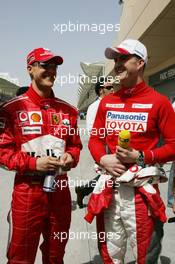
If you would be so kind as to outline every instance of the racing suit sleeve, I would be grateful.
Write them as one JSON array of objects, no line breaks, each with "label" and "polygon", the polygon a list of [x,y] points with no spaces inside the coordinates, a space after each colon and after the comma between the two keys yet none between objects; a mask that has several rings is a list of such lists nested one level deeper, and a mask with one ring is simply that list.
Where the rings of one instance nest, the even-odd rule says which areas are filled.
[{"label": "racing suit sleeve", "polygon": [[157,126],[160,132],[160,135],[162,135],[164,142],[164,143],[161,147],[153,149],[154,150],[144,150],[144,156],[146,165],[147,164],[162,163],[166,163],[164,162],[175,160],[175,114],[171,104],[167,98],[163,97],[164,99],[160,104],[160,106],[157,112],[158,113],[157,120]]},{"label": "racing suit sleeve", "polygon": [[100,102],[95,119],[91,132],[91,133],[88,145],[90,151],[92,156],[99,165],[101,157],[105,155],[106,154],[105,143],[106,130],[105,127],[105,113],[103,113],[103,109],[102,102]]},{"label": "racing suit sleeve", "polygon": [[4,167],[10,170],[15,170],[22,173],[25,171],[35,170],[36,168],[36,158],[32,157],[31,157],[26,153],[17,149],[16,144],[16,138],[13,132],[13,128],[12,123],[13,125],[13,120],[10,119],[10,115],[1,108],[0,111],[0,166]]},{"label": "racing suit sleeve", "polygon": [[82,145],[79,133],[79,130],[77,124],[77,116],[73,121],[71,126],[72,130],[70,131],[68,139],[66,143],[66,149],[65,151],[70,154],[73,158],[74,159],[73,168],[77,166],[79,160],[80,152],[82,148]]}]

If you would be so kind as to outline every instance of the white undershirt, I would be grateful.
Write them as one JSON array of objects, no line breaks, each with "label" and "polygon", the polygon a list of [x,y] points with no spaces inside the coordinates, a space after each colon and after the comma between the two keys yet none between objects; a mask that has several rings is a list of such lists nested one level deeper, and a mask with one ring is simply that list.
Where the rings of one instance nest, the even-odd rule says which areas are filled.
[{"label": "white undershirt", "polygon": [[98,107],[100,103],[101,98],[99,96],[98,99],[90,105],[89,106],[87,111],[86,120],[86,127],[89,132],[91,132],[93,125],[93,124],[95,120],[96,115],[98,108]]}]

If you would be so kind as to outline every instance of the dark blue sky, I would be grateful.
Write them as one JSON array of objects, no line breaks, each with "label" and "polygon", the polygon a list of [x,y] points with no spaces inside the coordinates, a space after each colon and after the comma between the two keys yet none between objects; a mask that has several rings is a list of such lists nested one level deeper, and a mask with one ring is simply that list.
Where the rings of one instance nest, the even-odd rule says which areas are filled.
[{"label": "dark blue sky", "polygon": [[[28,1],[22,0],[12,1],[8,0],[4,1],[1,0],[0,17],[0,72],[8,72],[12,77],[16,77],[20,80],[20,85],[28,85],[30,80],[26,71],[26,56],[34,47],[44,47],[49,48],[60,55],[64,56],[64,64],[58,69],[58,75],[71,75],[78,76],[81,72],[80,65],[80,61],[91,62],[104,61],[104,49],[112,44],[112,42],[116,37],[117,33],[116,29],[112,30],[111,26],[107,27],[108,23],[114,26],[119,23],[121,8],[118,4],[118,0],[103,1],[99,0],[91,0],[85,1],[81,0],[71,1],[66,0],[62,1],[56,0],[44,1],[38,0],[32,0]],[[77,91],[78,85],[67,83],[61,87],[57,82],[54,89],[57,96],[75,105],[77,100]],[[67,24],[67,29],[70,22],[79,28],[73,31],[74,26],[71,27],[72,32],[68,31],[61,34],[59,30],[61,24]],[[80,32],[80,24],[89,24],[89,28],[95,31]]]}]

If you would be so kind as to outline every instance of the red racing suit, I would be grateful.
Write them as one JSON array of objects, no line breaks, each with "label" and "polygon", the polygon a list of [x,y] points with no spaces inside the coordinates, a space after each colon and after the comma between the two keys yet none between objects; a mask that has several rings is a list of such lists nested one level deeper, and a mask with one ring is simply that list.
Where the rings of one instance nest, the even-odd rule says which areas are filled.
[{"label": "red racing suit", "polygon": [[[68,238],[71,216],[71,200],[69,188],[65,181],[68,182],[67,174],[64,172],[56,173],[59,183],[64,179],[64,189],[58,184],[55,192],[51,193],[47,193],[43,191],[43,187],[44,177],[47,173],[36,172],[36,163],[37,157],[48,156],[58,157],[66,152],[71,154],[74,159],[74,168],[77,164],[82,146],[77,127],[77,110],[67,103],[54,97],[54,95],[50,98],[43,98],[38,95],[31,86],[26,93],[4,104],[0,110],[0,164],[11,170],[17,170],[16,174],[12,199],[12,205],[9,217],[12,222],[7,257],[8,255],[8,264],[20,264],[18,263],[30,264],[34,263],[41,233],[43,236],[43,242],[41,246],[43,263],[46,264],[63,264],[64,251]],[[64,233],[64,239],[61,238],[61,233]]]},{"label": "red racing suit", "polygon": [[[115,153],[118,140],[118,133],[125,129],[131,131],[131,140],[130,145],[133,149],[144,151],[145,164],[150,164],[163,163],[175,159],[175,115],[172,106],[166,97],[158,93],[143,82],[130,89],[123,87],[118,91],[103,98],[99,106],[89,142],[89,148],[92,155],[96,162],[99,163],[102,156],[106,154],[105,145],[107,145],[111,153]],[[151,215],[146,200],[136,187],[127,186],[120,184],[119,188],[114,188],[113,193],[112,201],[107,209],[97,217],[97,229],[98,233],[105,232],[106,236],[105,242],[99,240],[99,249],[105,264],[120,263],[124,263],[124,258],[126,250],[126,241],[128,236],[137,264],[153,263],[153,256],[149,255],[152,245],[152,238],[156,238],[154,230],[162,223],[157,223]],[[156,247],[155,251],[158,257],[160,250],[160,246],[161,237],[157,236]],[[164,140],[164,145],[158,148],[157,145],[161,135]],[[155,186],[157,191],[159,187]]]}]

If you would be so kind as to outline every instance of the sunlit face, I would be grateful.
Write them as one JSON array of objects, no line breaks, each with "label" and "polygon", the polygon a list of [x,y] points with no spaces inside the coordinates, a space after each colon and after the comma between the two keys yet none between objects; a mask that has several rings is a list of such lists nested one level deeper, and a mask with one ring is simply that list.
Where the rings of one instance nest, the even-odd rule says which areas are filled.
[{"label": "sunlit face", "polygon": [[120,55],[114,60],[115,62],[114,70],[119,80],[121,85],[128,87],[133,83],[133,81],[137,79],[139,71],[144,64],[144,62],[142,59],[135,55]]},{"label": "sunlit face", "polygon": [[57,64],[51,61],[47,62],[35,62],[31,65],[28,66],[28,71],[32,78],[32,82],[34,82],[38,88],[50,88],[53,86],[57,73]]}]

